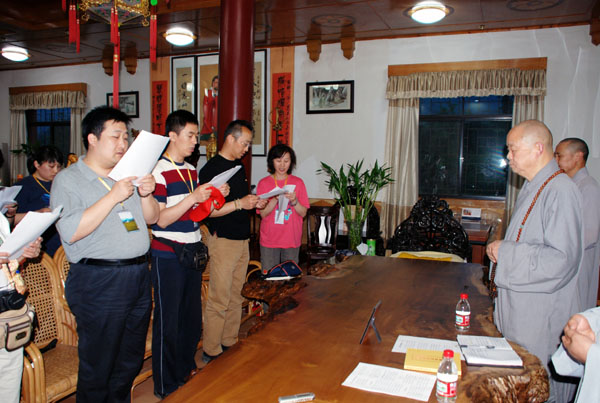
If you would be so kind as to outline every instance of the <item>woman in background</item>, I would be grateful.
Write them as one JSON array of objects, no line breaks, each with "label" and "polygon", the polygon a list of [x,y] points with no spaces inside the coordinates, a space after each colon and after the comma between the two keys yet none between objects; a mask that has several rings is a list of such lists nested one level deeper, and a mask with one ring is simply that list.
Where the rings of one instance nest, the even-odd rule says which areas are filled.
[{"label": "woman in background", "polygon": [[[31,175],[14,184],[22,186],[22,188],[16,197],[18,205],[14,223],[17,225],[29,211],[45,212],[49,212],[50,193],[53,179],[60,170],[63,163],[63,155],[60,150],[53,146],[41,146],[28,159],[27,164],[28,170]],[[43,239],[42,250],[52,256],[60,246],[60,238],[53,224],[42,236]]]},{"label": "woman in background", "polygon": [[310,205],[305,185],[301,178],[291,174],[296,164],[296,157],[292,148],[283,144],[277,144],[270,149],[267,158],[267,170],[271,175],[264,178],[258,183],[257,190],[258,195],[266,193],[276,187],[283,188],[287,185],[294,185],[295,189],[287,191],[284,195],[288,202],[287,207],[281,214],[275,214],[279,208],[279,196],[272,197],[264,209],[258,211],[262,218],[260,230],[260,243],[261,261],[263,272],[286,260],[293,260],[298,263],[299,254],[302,238],[302,228],[303,220]]}]

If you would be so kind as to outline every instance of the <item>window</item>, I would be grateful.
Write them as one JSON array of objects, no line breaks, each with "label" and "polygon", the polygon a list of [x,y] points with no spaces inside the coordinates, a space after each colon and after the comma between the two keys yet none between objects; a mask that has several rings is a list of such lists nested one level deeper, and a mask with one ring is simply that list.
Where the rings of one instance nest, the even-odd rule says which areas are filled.
[{"label": "window", "polygon": [[28,144],[32,146],[53,145],[57,147],[66,157],[70,149],[70,118],[71,108],[59,108],[57,109],[46,109],[26,110],[27,134],[27,138]]},{"label": "window", "polygon": [[487,97],[443,98],[420,98],[419,137],[419,194],[434,194],[446,197],[495,197],[500,198],[505,196],[507,175],[508,170],[505,158],[505,138],[512,124],[513,96],[491,96]]}]

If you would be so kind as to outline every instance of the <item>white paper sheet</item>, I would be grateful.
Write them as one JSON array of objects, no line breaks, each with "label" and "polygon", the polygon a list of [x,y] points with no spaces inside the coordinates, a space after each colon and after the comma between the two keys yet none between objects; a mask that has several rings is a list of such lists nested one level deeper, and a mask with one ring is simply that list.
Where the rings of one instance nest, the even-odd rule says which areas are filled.
[{"label": "white paper sheet", "polygon": [[9,205],[15,203],[15,198],[22,188],[23,187],[19,185],[14,185],[16,186],[6,187],[0,189],[0,204],[1,208],[0,211],[3,215],[7,210],[6,205]]},{"label": "white paper sheet", "polygon": [[[392,349],[392,352],[401,353],[406,353],[407,348],[440,351],[447,349],[453,350],[455,354],[461,353],[461,350],[458,341],[429,338],[417,337],[411,336],[399,335]],[[464,356],[461,354],[461,360],[465,360]]]},{"label": "white paper sheet", "polygon": [[237,165],[237,166],[221,173],[212,178],[210,182],[209,183],[213,185],[217,189],[224,184],[228,182],[228,181],[238,170],[242,168],[242,165]]},{"label": "white paper sheet", "polygon": [[[278,208],[275,214],[275,224],[284,224],[285,212],[287,209],[289,203],[289,199],[285,198],[285,194],[280,194],[278,198]],[[284,193],[289,193],[294,191],[296,186],[294,185],[286,185],[283,187]]]},{"label": "white paper sheet", "polygon": [[51,225],[57,220],[63,207],[59,206],[51,212],[42,213],[31,211],[27,213],[21,221],[8,236],[0,247],[0,252],[6,252],[10,253],[10,260],[19,258],[22,254],[24,249],[27,245],[35,240]]},{"label": "white paper sheet", "polygon": [[[152,172],[153,169],[170,139],[166,136],[162,136],[153,134],[146,131],[142,130],[125,154],[117,164],[111,171],[108,176],[112,179],[116,181],[120,180],[126,177],[135,176],[139,178]],[[137,181],[134,180],[134,185],[137,185]]]},{"label": "white paper sheet", "polygon": [[268,192],[258,195],[260,199],[265,199],[283,194],[286,192],[284,188],[281,188],[277,186]]},{"label": "white paper sheet", "polygon": [[357,366],[341,385],[371,392],[376,392],[423,401],[428,401],[436,381],[436,375],[421,373],[365,363],[360,362]]}]

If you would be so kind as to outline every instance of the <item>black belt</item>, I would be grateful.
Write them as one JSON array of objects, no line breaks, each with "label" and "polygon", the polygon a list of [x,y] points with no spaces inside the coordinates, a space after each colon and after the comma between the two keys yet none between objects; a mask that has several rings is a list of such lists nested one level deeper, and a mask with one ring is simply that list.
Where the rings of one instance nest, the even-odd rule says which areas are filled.
[{"label": "black belt", "polygon": [[136,265],[144,263],[148,261],[148,256],[149,255],[145,254],[134,258],[124,259],[105,259],[85,258],[81,259],[78,263],[79,264],[91,265],[96,266],[125,266]]}]

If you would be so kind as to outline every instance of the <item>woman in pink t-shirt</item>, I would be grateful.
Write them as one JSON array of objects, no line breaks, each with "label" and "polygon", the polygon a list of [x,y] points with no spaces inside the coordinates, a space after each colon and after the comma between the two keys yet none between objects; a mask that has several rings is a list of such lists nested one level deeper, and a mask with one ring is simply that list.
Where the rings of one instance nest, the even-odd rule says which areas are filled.
[{"label": "woman in pink t-shirt", "polygon": [[[293,260],[297,263],[302,239],[302,228],[303,220],[310,205],[305,185],[302,179],[291,174],[296,164],[296,157],[292,148],[283,144],[277,144],[270,149],[267,158],[267,168],[270,175],[260,180],[257,187],[257,194],[261,195],[277,188],[287,190],[284,194],[271,197],[265,208],[258,211],[262,218],[260,232],[260,241],[261,261],[263,270],[267,270],[280,263],[287,260]],[[284,208],[280,210],[280,201]]]}]

